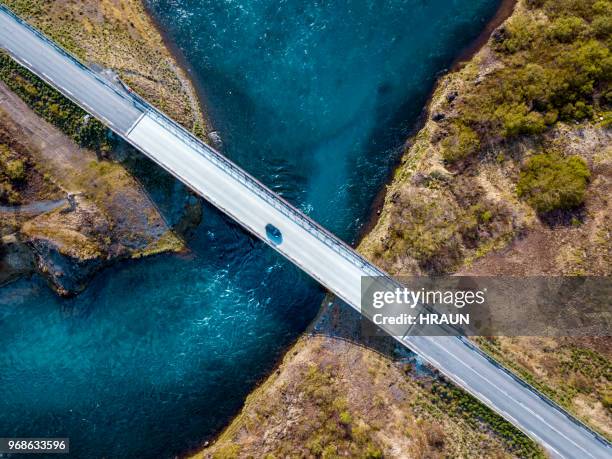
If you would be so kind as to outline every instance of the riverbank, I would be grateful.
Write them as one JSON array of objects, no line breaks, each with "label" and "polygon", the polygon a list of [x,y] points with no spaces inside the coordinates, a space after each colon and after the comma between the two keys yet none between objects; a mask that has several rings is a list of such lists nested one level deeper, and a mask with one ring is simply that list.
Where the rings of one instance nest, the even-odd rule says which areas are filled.
[{"label": "riverbank", "polygon": [[[502,0],[497,10],[491,20],[487,22],[481,33],[467,46],[463,50],[459,52],[450,67],[450,72],[457,72],[480,52],[482,48],[486,46],[493,31],[503,23],[513,12],[518,0]],[[393,183],[393,173],[400,167],[403,155],[399,155],[396,162],[392,167],[391,172],[386,181],[374,198],[369,210],[369,216],[359,231],[357,239],[357,246],[376,227],[384,206],[387,192],[387,187]],[[411,142],[424,127],[430,115],[431,105],[434,99],[435,91],[435,87],[431,92],[425,103],[418,119],[408,133],[407,140],[404,150],[409,148]]]},{"label": "riverbank", "polygon": [[33,3],[21,0],[1,0],[4,4],[85,62],[113,70],[138,93],[155,106],[192,131],[206,131],[206,125],[195,88],[180,60],[180,54],[175,57],[146,11],[144,4],[139,0],[121,0],[117,2],[108,0],[94,1],[87,0],[78,4],[66,0]]},{"label": "riverbank", "polygon": [[477,38],[463,50],[458,55],[451,66],[450,71],[458,71],[463,64],[471,60],[487,45],[492,33],[511,16],[519,0],[502,0],[494,16],[487,23]]},{"label": "riverbank", "polygon": [[[116,139],[97,121],[91,120],[77,107],[2,54],[2,99],[2,142],[9,152],[6,161],[23,166],[24,175],[3,185],[3,203],[11,206],[28,205],[51,199],[64,199],[66,204],[58,208],[32,214],[21,212],[5,212],[0,216],[1,234],[5,236],[2,283],[35,272],[41,273],[59,294],[70,296],[82,291],[96,272],[118,260],[185,250],[182,234],[198,223],[201,216],[201,203],[181,185],[129,147]],[[167,49],[140,1],[133,0],[71,3],[62,1],[44,4],[12,0],[2,2],[99,71],[116,73],[137,92],[198,135],[203,135],[206,129],[196,92],[188,77]],[[172,190],[159,199],[158,189]]]}]

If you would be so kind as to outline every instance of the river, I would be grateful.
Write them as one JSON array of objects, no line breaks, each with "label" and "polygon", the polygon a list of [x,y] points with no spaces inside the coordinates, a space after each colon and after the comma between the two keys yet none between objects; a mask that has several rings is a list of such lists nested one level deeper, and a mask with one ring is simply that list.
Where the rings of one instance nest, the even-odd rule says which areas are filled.
[{"label": "river", "polygon": [[[195,447],[215,433],[235,414],[254,385],[269,372],[286,347],[305,329],[316,313],[324,293],[315,283],[211,207],[206,207],[203,222],[189,241],[189,256],[165,256],[119,264],[100,274],[83,294],[73,299],[59,300],[38,277],[0,288],[0,432],[2,436],[65,436],[71,438],[72,457],[105,457],[148,458],[170,457]],[[283,1],[147,0],[147,4],[169,39],[181,50],[202,93],[207,112],[223,141],[223,152],[256,177],[350,243],[354,243],[370,211],[372,201],[384,183],[438,76],[477,35],[500,3],[492,0]]]}]

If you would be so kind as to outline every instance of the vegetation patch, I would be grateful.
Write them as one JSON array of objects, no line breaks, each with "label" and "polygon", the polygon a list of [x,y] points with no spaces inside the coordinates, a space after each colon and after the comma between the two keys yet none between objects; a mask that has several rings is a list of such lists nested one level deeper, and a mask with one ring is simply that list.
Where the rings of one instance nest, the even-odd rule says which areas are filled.
[{"label": "vegetation patch", "polygon": [[542,134],[560,121],[575,122],[608,116],[612,99],[610,84],[612,77],[612,55],[610,51],[610,34],[612,27],[612,3],[608,0],[588,0],[564,1],[551,0],[527,2],[531,10],[518,12],[493,34],[492,45],[500,64],[485,78],[480,79],[455,101],[452,116],[445,117],[443,124],[447,135],[442,139],[443,157],[447,162],[452,163],[480,151],[480,146],[492,146],[512,139]]},{"label": "vegetation patch", "polygon": [[[286,356],[279,369],[249,396],[241,413],[213,444],[193,457],[256,457],[277,458],[294,457],[325,458],[348,457],[369,458],[406,456],[418,458],[459,457],[507,457],[509,443],[480,424],[470,423],[463,417],[452,413],[441,403],[433,404],[431,390],[415,380],[414,366],[410,363],[393,363],[390,359],[367,348],[355,345],[350,342],[322,336],[304,336]],[[342,321],[334,312],[330,312],[337,320]]]},{"label": "vegetation patch", "polygon": [[590,173],[585,160],[578,156],[571,156],[564,158],[556,154],[545,153],[532,156],[528,158],[520,174],[520,178],[517,185],[517,194],[523,198],[540,213],[550,212],[559,209],[572,209],[582,204],[584,200]]},{"label": "vegetation patch", "polygon": [[[577,401],[582,397],[589,401],[591,413],[599,411],[598,415],[590,417],[578,414],[578,416],[609,439],[611,435],[608,418],[612,415],[611,397],[612,365],[604,350],[607,346],[606,338],[564,338],[559,339],[541,338],[501,338],[489,337],[477,339],[479,346],[493,357],[516,372],[521,378],[564,408],[571,412],[577,412]],[[523,353],[520,359],[514,356],[518,347]],[[601,409],[596,407],[597,402],[601,404]]]},{"label": "vegetation patch", "polygon": [[6,53],[0,52],[0,79],[13,91],[17,94],[39,115],[59,128],[83,147],[103,153],[109,152],[113,147],[112,133],[102,124],[29,71],[16,63]]},{"label": "vegetation patch", "polygon": [[431,391],[433,402],[451,414],[463,418],[475,428],[483,428],[491,431],[496,435],[503,439],[509,451],[522,458],[545,458],[543,451],[528,437],[510,423],[469,394],[454,385],[444,378],[440,377],[424,384]]},{"label": "vegetation patch", "polygon": [[5,144],[0,144],[0,203],[14,205],[20,203],[20,199],[19,188],[23,185],[26,175],[26,165],[23,159],[19,157]]},{"label": "vegetation patch", "polygon": [[442,155],[444,159],[449,162],[454,162],[458,160],[463,159],[479,151],[480,147],[480,139],[474,130],[464,124],[456,123],[451,128],[453,132],[442,141]]}]

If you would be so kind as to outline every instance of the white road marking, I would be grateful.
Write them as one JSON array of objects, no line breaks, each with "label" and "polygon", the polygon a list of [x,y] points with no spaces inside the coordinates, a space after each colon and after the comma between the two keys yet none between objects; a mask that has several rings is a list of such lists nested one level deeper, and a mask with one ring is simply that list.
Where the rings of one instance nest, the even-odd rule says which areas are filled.
[{"label": "white road marking", "polygon": [[[434,345],[441,349],[455,360],[468,369],[489,385],[499,392],[503,394],[507,397],[509,395],[502,391],[494,384],[472,368],[459,359],[434,340],[430,340]],[[547,422],[540,416],[535,414],[531,409],[526,408],[523,403],[519,402],[519,406],[520,405],[529,412],[537,417],[542,423],[571,443],[590,457],[595,458],[591,453],[586,450],[569,438],[563,433],[558,430],[552,426]],[[517,400],[512,400],[515,402]]]}]

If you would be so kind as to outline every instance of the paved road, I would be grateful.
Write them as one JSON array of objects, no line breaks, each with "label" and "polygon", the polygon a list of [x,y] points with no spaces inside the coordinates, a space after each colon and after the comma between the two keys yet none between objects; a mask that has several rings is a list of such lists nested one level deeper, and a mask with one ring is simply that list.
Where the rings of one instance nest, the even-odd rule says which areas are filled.
[{"label": "paved road", "polygon": [[97,117],[111,127],[121,130],[127,130],[142,112],[129,103],[124,103],[121,97],[110,88],[100,84],[93,74],[89,74],[80,66],[73,64],[67,65],[67,59],[57,50],[48,46],[40,46],[40,39],[33,40],[33,35],[30,30],[20,26],[9,16],[3,13],[0,17],[0,34],[3,46],[14,56],[19,58],[20,62],[28,68],[35,69],[35,73],[55,86],[63,88],[63,92],[74,100],[76,95],[80,106]]},{"label": "paved road", "polygon": [[[6,49],[20,62],[105,123],[118,134],[183,182],[274,248],[354,308],[360,310],[362,276],[384,274],[334,237],[308,219],[212,149],[194,138],[167,118],[128,94],[115,89],[5,11],[0,8],[0,46]],[[418,353],[445,374],[542,444],[555,456],[586,459],[612,458],[610,445],[598,438],[471,346],[467,341],[453,337],[406,337],[399,340]],[[267,239],[265,228],[270,222],[282,231],[283,242],[277,246]]]}]

